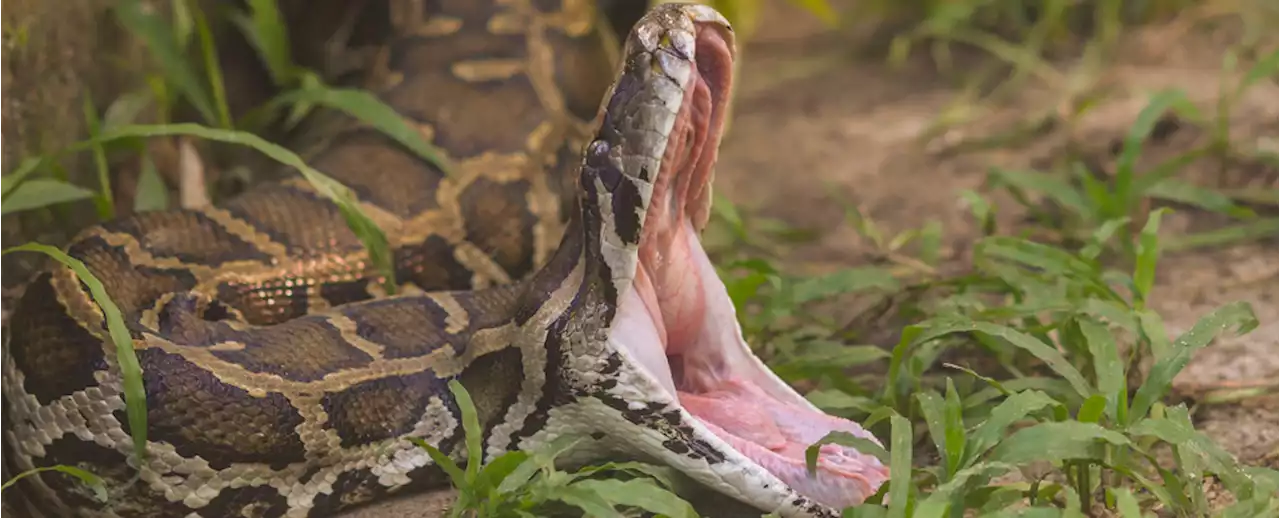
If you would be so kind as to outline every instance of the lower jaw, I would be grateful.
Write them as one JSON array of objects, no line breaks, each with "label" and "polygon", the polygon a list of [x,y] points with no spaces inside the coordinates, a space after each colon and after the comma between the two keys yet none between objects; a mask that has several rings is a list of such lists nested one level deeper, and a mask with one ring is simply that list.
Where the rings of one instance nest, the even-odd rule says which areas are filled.
[{"label": "lower jaw", "polygon": [[[732,303],[698,240],[692,225],[685,221],[670,244],[671,248],[653,256],[680,259],[688,264],[666,265],[661,269],[641,267],[646,271],[679,273],[680,279],[652,279],[636,283],[622,301],[615,330],[623,344],[657,384],[678,400],[686,412],[733,449],[799,493],[828,506],[838,509],[861,503],[888,478],[888,469],[875,458],[843,446],[827,445],[820,449],[815,476],[809,476],[805,464],[805,449],[833,431],[842,431],[873,441],[877,439],[854,422],[822,413],[777,378],[757,359],[742,340]],[[701,293],[682,292],[681,297],[694,297],[700,321],[690,329],[682,322],[683,332],[673,333],[673,325],[655,322],[664,312],[654,305],[674,303],[669,296],[665,301],[655,293],[640,292],[671,286],[696,286]],[[686,301],[679,313],[688,314]],[[666,356],[676,350],[679,356]]]}]

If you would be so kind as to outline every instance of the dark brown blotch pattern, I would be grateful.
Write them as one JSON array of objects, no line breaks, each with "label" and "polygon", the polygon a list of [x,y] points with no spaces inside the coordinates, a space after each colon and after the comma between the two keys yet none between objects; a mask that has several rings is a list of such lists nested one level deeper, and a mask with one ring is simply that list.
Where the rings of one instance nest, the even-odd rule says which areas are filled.
[{"label": "dark brown blotch pattern", "polygon": [[342,441],[342,447],[348,448],[394,438],[410,432],[423,415],[431,397],[448,393],[446,382],[427,372],[404,376],[383,378],[356,384],[340,392],[328,393],[322,398],[321,404],[328,416],[328,426],[335,430]]},{"label": "dark brown blotch pattern", "polygon": [[[245,390],[225,384],[208,371],[179,356],[154,349],[138,350],[138,357],[142,367],[144,387],[148,397],[148,423],[150,440],[171,443],[178,453],[186,457],[201,456],[215,469],[224,469],[234,463],[265,463],[277,470],[306,459],[304,447],[295,430],[304,419],[281,393],[269,393],[263,397],[253,397]],[[121,409],[116,414],[128,431],[127,418]]]},{"label": "dark brown blotch pattern", "polygon": [[[263,186],[228,201],[223,207],[234,216],[248,222],[257,230],[288,249],[290,254],[302,257],[313,256],[329,253],[350,253],[362,250],[362,244],[349,228],[336,205],[320,195],[282,184]],[[324,272],[313,272],[317,277]]]},{"label": "dark brown blotch pattern", "polygon": [[251,261],[266,266],[271,264],[272,257],[253,245],[228,232],[220,225],[201,213],[184,210],[143,212],[131,217],[102,224],[105,230],[127,234],[134,237],[144,249],[159,258],[172,258],[187,263],[216,268],[231,261]]},{"label": "dark brown blotch pattern", "polygon": [[164,294],[190,290],[197,283],[191,272],[183,269],[162,269],[133,263],[123,249],[109,244],[99,237],[90,237],[71,244],[67,249],[67,254],[82,261],[101,283],[113,301],[128,319],[141,309],[150,308],[158,298]]},{"label": "dark brown blotch pattern", "polygon": [[201,516],[214,517],[260,518],[278,518],[284,515],[288,510],[288,500],[276,489],[268,485],[261,486],[233,487],[223,487],[215,498],[199,510]]},{"label": "dark brown blotch pattern", "polygon": [[45,272],[27,287],[9,322],[10,341],[8,347],[17,368],[25,373],[24,389],[41,403],[45,404],[97,384],[93,372],[107,368],[102,342],[66,313],[66,308],[58,302],[55,291],[50,283],[52,275]]},{"label": "dark brown blotch pattern", "polygon": [[350,188],[363,200],[368,201],[402,218],[408,219],[425,211],[438,208],[436,191],[444,175],[438,167],[383,133],[373,129],[358,129],[346,133],[332,141],[314,160],[313,166]]},{"label": "dark brown blotch pattern", "polygon": [[522,278],[533,270],[534,227],[538,222],[537,216],[531,212],[525,200],[530,190],[530,182],[523,180],[501,183],[485,178],[480,178],[470,184],[459,196],[467,239],[491,257],[514,279]]},{"label": "dark brown blotch pattern", "polygon": [[238,350],[216,350],[212,353],[220,359],[239,365],[252,372],[278,375],[287,380],[308,382],[320,380],[328,374],[347,369],[362,367],[368,364],[374,359],[363,351],[348,343],[334,326],[321,316],[297,319],[278,325],[258,328],[248,331],[237,331],[216,323],[205,323],[213,338],[212,342],[236,342],[245,346]]},{"label": "dark brown blotch pattern", "polygon": [[393,251],[393,261],[397,268],[396,277],[400,282],[411,282],[426,291],[449,290],[464,290],[472,287],[472,272],[454,257],[454,246],[438,235],[431,235],[419,243],[407,245]]},{"label": "dark brown blotch pattern", "polygon": [[[403,81],[385,93],[384,100],[398,107],[401,113],[419,123],[431,125],[435,131],[435,144],[457,159],[469,158],[488,152],[503,154],[525,153],[527,136],[552,115],[543,106],[528,77],[522,73],[493,80],[467,81],[455,75],[455,66],[468,63],[486,64],[498,60],[527,62],[526,38],[522,35],[494,35],[481,23],[464,27],[460,32],[450,36],[448,45],[442,45],[430,38],[409,38],[392,47],[390,53],[390,67],[414,71],[406,74]],[[504,121],[499,129],[491,123],[497,120]]]},{"label": "dark brown blotch pattern", "polygon": [[445,332],[448,312],[426,297],[407,297],[403,298],[373,301],[345,307],[338,310],[345,316],[356,322],[356,335],[384,347],[383,357],[391,359],[425,356],[443,347],[450,347],[456,352],[460,352],[466,343],[465,336],[455,335]]}]

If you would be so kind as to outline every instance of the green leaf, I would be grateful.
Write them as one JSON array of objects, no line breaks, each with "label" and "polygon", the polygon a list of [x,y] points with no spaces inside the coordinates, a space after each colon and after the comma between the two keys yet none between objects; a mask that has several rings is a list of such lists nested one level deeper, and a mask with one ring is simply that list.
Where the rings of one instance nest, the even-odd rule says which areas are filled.
[{"label": "green leaf", "polygon": [[952,479],[942,484],[923,500],[912,518],[945,518],[955,496],[964,494],[966,489],[980,484],[984,484],[993,478],[1018,469],[1014,465],[1003,463],[988,463],[984,462],[959,470]]},{"label": "green leaf", "polygon": [[147,417],[146,398],[140,365],[134,350],[133,339],[118,307],[110,297],[100,280],[95,277],[82,262],[53,247],[38,243],[29,243],[5,249],[0,255],[16,252],[35,252],[42,253],[56,260],[72,270],[75,274],[88,288],[92,298],[102,311],[110,338],[116,348],[117,360],[121,373],[127,419],[135,452],[139,460],[147,459]]},{"label": "green leaf", "polygon": [[467,452],[466,480],[469,486],[473,484],[483,462],[484,458],[482,447],[483,434],[478,418],[474,404],[468,392],[462,384],[455,379],[448,381],[448,386],[460,411],[462,423],[465,435],[465,441]]},{"label": "green leaf", "polygon": [[1280,50],[1273,50],[1253,65],[1246,73],[1237,87],[1234,96],[1238,98],[1242,93],[1256,82],[1265,78],[1273,78],[1277,77],[1279,65],[1278,62],[1278,55],[1280,55]]},{"label": "green leaf", "polygon": [[1091,279],[1096,275],[1094,268],[1079,258],[1062,249],[1018,238],[1003,236],[990,236],[980,240],[974,247],[973,258],[975,265],[990,263],[997,258],[1040,269],[1046,274]]},{"label": "green leaf", "polygon": [[206,75],[212,94],[212,103],[216,110],[218,118],[207,122],[216,124],[220,127],[226,129],[233,129],[229,107],[227,101],[224,82],[217,53],[217,49],[211,32],[203,14],[199,9],[193,9],[192,18],[200,44]]},{"label": "green leaf", "polygon": [[[114,199],[112,192],[109,169],[104,148],[100,144],[91,146],[100,191],[95,198],[95,202],[98,218],[104,221],[113,218],[115,214]],[[96,109],[90,96],[85,95],[82,107],[89,135],[93,136],[99,134],[101,126]]]},{"label": "green leaf", "polygon": [[966,435],[963,417],[963,404],[951,378],[946,379],[947,387],[946,398],[943,405],[944,415],[945,447],[948,471],[954,475],[961,467],[965,455]]},{"label": "green leaf", "polygon": [[149,154],[142,154],[141,159],[141,167],[135,195],[134,206],[135,212],[141,212],[167,210],[169,203],[169,193],[154,164]]},{"label": "green leaf", "polygon": [[575,487],[596,493],[612,504],[636,508],[674,518],[695,518],[699,516],[691,504],[678,496],[647,479],[617,480],[599,480],[589,479],[576,482],[570,487]]},{"label": "green leaf", "polygon": [[805,451],[806,472],[813,477],[816,473],[816,466],[821,446],[827,444],[834,444],[854,448],[861,453],[873,456],[883,463],[892,462],[888,453],[881,445],[872,440],[856,436],[851,433],[842,431],[833,431],[828,433],[817,442],[807,447]]},{"label": "green leaf", "polygon": [[1162,248],[1168,251],[1180,251],[1201,248],[1209,248],[1273,237],[1280,233],[1280,219],[1270,217],[1221,227],[1204,232],[1185,234],[1167,239]]},{"label": "green leaf", "polygon": [[[950,456],[947,447],[945,412],[942,398],[934,391],[928,390],[915,394],[927,429],[938,454],[944,461],[944,468],[947,475],[956,468],[953,464],[948,466],[945,462]],[[950,477],[945,475],[939,478],[945,483]]]},{"label": "green leaf", "polygon": [[1135,167],[1144,143],[1166,111],[1185,100],[1185,95],[1181,90],[1167,89],[1153,95],[1149,102],[1140,112],[1124,138],[1119,156],[1117,160],[1115,178],[1115,202],[1126,205],[1112,207],[1111,217],[1119,217],[1126,213],[1127,204],[1133,201],[1134,194],[1131,190],[1136,172]]},{"label": "green leaf", "polygon": [[183,95],[200,114],[205,121],[217,121],[218,119],[209,95],[179,47],[168,22],[150,11],[138,0],[122,0],[116,4],[114,11],[121,24],[144,42],[163,71],[167,80]]},{"label": "green leaf", "polygon": [[38,169],[43,161],[43,157],[34,157],[25,159],[10,173],[0,177],[0,199],[7,201],[10,193],[29,175]]},{"label": "green leaf", "polygon": [[1258,321],[1249,304],[1244,302],[1235,302],[1222,307],[1199,320],[1191,329],[1177,338],[1172,345],[1170,354],[1157,360],[1134,396],[1129,414],[1130,420],[1138,420],[1146,417],[1152,405],[1166,394],[1171,387],[1173,379],[1186,365],[1195,351],[1206,346],[1222,332],[1235,327],[1237,335],[1246,333],[1258,326]]},{"label": "green leaf", "polygon": [[123,94],[112,102],[105,110],[102,121],[102,128],[107,129],[124,125],[132,124],[136,121],[143,111],[153,100],[154,96],[148,91],[141,90]]},{"label": "green leaf", "polygon": [[334,88],[320,86],[291,91],[277,97],[270,102],[271,106],[299,103],[313,103],[336,109],[374,127],[437,167],[446,176],[453,176],[453,166],[445,157],[444,153],[425,140],[419,132],[412,128],[398,112],[371,93],[363,90]]},{"label": "green leaf", "polygon": [[1165,209],[1158,209],[1151,212],[1140,236],[1135,265],[1134,280],[1138,309],[1142,308],[1143,303],[1149,295],[1154,283],[1157,259],[1160,253],[1158,239],[1159,226]]},{"label": "green leaf", "polygon": [[1089,242],[1080,252],[1081,257],[1087,260],[1094,260],[1100,255],[1106,242],[1110,241],[1114,234],[1129,223],[1131,218],[1127,217],[1116,218],[1108,220],[1101,224],[1092,234]]},{"label": "green leaf", "polygon": [[1003,339],[1013,345],[1030,353],[1042,361],[1058,374],[1067,380],[1081,397],[1092,396],[1092,390],[1080,372],[1056,349],[1029,335],[1008,327],[986,322],[958,321],[930,321],[920,324],[926,331],[915,339],[915,343],[923,343],[950,334],[964,332],[976,332]]},{"label": "green leaf", "polygon": [[1237,205],[1232,198],[1224,194],[1176,179],[1170,178],[1159,182],[1146,189],[1145,194],[1153,198],[1182,203],[1210,211],[1239,218],[1250,217],[1255,215],[1251,210]]},{"label": "green leaf", "polygon": [[1077,421],[1087,423],[1098,423],[1101,417],[1105,413],[1107,404],[1107,398],[1100,394],[1095,394],[1087,399],[1077,412]]},{"label": "green leaf", "polygon": [[1102,450],[1099,445],[1103,441],[1120,446],[1129,446],[1130,442],[1125,436],[1092,423],[1084,423],[1076,421],[1065,421],[1061,422],[1044,422],[1017,431],[995,447],[991,454],[991,460],[1018,464],[1023,464],[1038,461],[1058,461],[1076,459],[1101,460]]},{"label": "green leaf", "polygon": [[466,475],[449,456],[434,446],[422,439],[417,437],[410,437],[409,440],[426,451],[434,463],[442,469],[450,478],[456,489],[463,490],[468,490],[469,488]]},{"label": "green leaf", "polygon": [[0,491],[6,490],[20,480],[39,473],[50,472],[59,472],[74,477],[87,486],[92,490],[96,499],[101,502],[107,502],[108,494],[102,479],[96,475],[83,469],[65,465],[53,465],[55,466],[39,467],[18,474],[0,485]]},{"label": "green leaf", "polygon": [[1119,513],[1122,518],[1143,518],[1142,514],[1137,501],[1133,494],[1129,489],[1121,487],[1107,488],[1116,501],[1116,507]]},{"label": "green leaf", "polygon": [[586,511],[586,516],[605,518],[624,518],[605,497],[588,487],[581,487],[579,483],[570,485],[552,487],[547,490],[545,497],[552,500],[557,500]]},{"label": "green leaf", "polygon": [[913,435],[910,421],[899,415],[892,415],[890,419],[891,429],[890,472],[898,475],[890,477],[889,486],[889,511],[888,515],[892,518],[906,518],[910,516],[910,501],[912,480],[910,476],[911,468]]},{"label": "green leaf", "polygon": [[35,178],[21,183],[0,205],[0,215],[6,215],[12,213],[35,209],[68,202],[77,201],[95,197],[93,192],[75,185],[52,179]]},{"label": "green leaf", "polygon": [[485,494],[491,491],[496,491],[499,486],[516,468],[527,460],[530,455],[526,452],[517,450],[507,452],[497,457],[481,468],[471,489],[480,494]]},{"label": "green leaf", "polygon": [[533,477],[539,469],[550,470],[554,468],[554,461],[557,457],[575,446],[584,439],[580,437],[569,435],[561,435],[542,447],[531,453],[527,459],[513,470],[499,485],[498,491],[502,493],[511,493],[516,491]]},{"label": "green leaf", "polygon": [[1185,406],[1179,405],[1167,408],[1166,417],[1144,419],[1131,427],[1129,433],[1135,436],[1153,436],[1177,448],[1180,453],[1191,453],[1221,479],[1228,488],[1234,492],[1251,487],[1250,480],[1233,457],[1201,432],[1195,430]]},{"label": "green leaf", "polygon": [[976,460],[999,442],[1006,429],[1011,425],[1031,414],[1044,408],[1059,405],[1060,403],[1044,393],[1036,390],[1026,390],[1012,395],[995,407],[987,418],[970,436],[968,451],[968,461],[972,462]]},{"label": "green leaf", "polygon": [[887,269],[870,267],[852,268],[821,276],[802,279],[794,284],[792,288],[792,303],[797,305],[841,294],[861,292],[875,289],[885,291],[893,291],[898,289],[898,283]]},{"label": "green leaf", "polygon": [[275,0],[248,0],[249,15],[239,12],[231,14],[229,18],[241,31],[255,49],[265,65],[275,86],[280,87],[288,86],[295,76],[295,67],[292,60],[286,24]]},{"label": "green leaf", "polygon": [[1106,414],[1119,423],[1117,411],[1126,395],[1124,365],[1120,355],[1119,348],[1109,330],[1091,319],[1081,318],[1076,321],[1087,343],[1099,392],[1105,397]]},{"label": "green leaf", "polygon": [[1039,192],[1063,207],[1077,214],[1084,215],[1094,212],[1087,201],[1074,186],[1064,179],[1057,176],[1036,171],[1004,169],[996,167],[989,170],[988,177],[995,185],[1012,187],[1018,189]]},{"label": "green leaf", "polygon": [[294,152],[247,132],[210,128],[196,124],[184,123],[160,125],[129,125],[109,129],[93,139],[71,146],[69,150],[81,149],[92,145],[127,138],[184,135],[222,142],[248,146],[283,164],[296,168],[322,196],[334,201],[355,235],[362,241],[369,253],[371,261],[384,278],[383,286],[389,294],[394,294],[397,286],[388,242],[384,232],[361,210],[359,201],[350,189],[313,168]]}]

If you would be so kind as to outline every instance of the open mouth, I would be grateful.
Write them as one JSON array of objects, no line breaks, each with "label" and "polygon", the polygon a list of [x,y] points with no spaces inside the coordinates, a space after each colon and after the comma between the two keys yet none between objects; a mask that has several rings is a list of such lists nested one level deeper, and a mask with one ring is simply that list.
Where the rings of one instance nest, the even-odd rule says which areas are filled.
[{"label": "open mouth", "polygon": [[804,449],[832,431],[845,431],[875,441],[874,437],[854,422],[822,413],[765,367],[745,343],[730,299],[697,237],[707,222],[711,200],[710,188],[729,92],[733,54],[719,26],[700,24],[697,31],[695,67],[666,149],[662,167],[645,220],[633,286],[620,301],[611,342],[624,349],[692,416],[730,446],[802,495],[837,509],[860,503],[887,479],[888,469],[875,458],[838,445],[826,445],[820,450],[816,476],[807,475]]}]

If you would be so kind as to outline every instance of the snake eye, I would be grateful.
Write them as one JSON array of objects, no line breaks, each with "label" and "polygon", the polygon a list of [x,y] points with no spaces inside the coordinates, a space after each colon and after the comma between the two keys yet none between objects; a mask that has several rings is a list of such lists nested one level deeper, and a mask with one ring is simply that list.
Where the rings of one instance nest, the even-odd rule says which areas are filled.
[{"label": "snake eye", "polygon": [[610,145],[606,140],[595,140],[588,145],[585,167],[583,171],[583,175],[592,174],[598,177],[610,192],[614,191],[621,182],[621,172],[609,157]]}]

